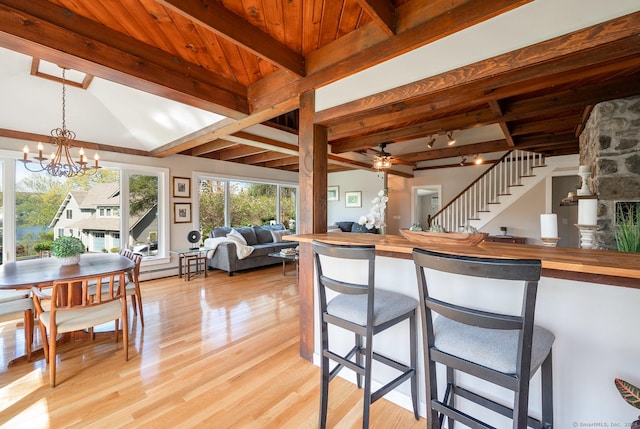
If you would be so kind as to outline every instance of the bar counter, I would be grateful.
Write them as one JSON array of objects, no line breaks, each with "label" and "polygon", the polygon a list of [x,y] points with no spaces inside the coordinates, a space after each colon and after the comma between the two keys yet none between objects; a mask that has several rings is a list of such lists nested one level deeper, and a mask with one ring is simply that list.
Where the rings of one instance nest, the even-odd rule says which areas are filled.
[{"label": "bar counter", "polygon": [[[483,242],[475,246],[453,246],[444,244],[440,246],[428,246],[430,250],[463,255],[485,257],[501,257],[538,259],[542,261],[543,275],[549,277],[573,279],[613,285],[640,288],[640,254],[598,250],[552,247],[487,242]],[[399,235],[386,235],[331,232],[333,233],[297,235],[288,237],[287,239],[309,244],[313,239],[336,244],[358,244],[375,245],[378,254],[411,259],[411,249],[424,247],[419,243],[410,241]]]},{"label": "bar counter", "polygon": [[[640,341],[636,327],[640,305],[640,255],[611,251],[563,248],[501,243],[483,243],[469,247],[445,245],[421,246],[400,236],[333,232],[328,233],[287,236],[282,238],[300,243],[300,315],[301,355],[318,363],[318,339],[317,310],[314,306],[314,270],[310,242],[316,240],[338,244],[371,244],[376,246],[376,287],[400,292],[418,298],[415,270],[411,254],[413,247],[423,247],[440,252],[474,256],[538,259],[542,261],[543,273],[539,284],[536,311],[536,323],[552,331],[556,337],[553,350],[553,371],[555,428],[586,427],[627,427],[637,418],[638,412],[621,398],[614,385],[614,378],[618,377],[640,386]],[[383,350],[403,350],[396,345],[408,341],[405,326],[382,336],[375,344]],[[481,305],[483,300],[514,305],[511,297],[493,294],[477,295],[469,284],[469,297]],[[410,410],[410,401],[407,389],[404,385],[384,397]],[[535,415],[540,408],[539,374],[535,374],[531,384],[530,408]],[[421,342],[419,337],[420,349],[420,408],[424,416],[424,395]],[[494,396],[509,402],[513,396],[504,390],[490,391]],[[350,343],[353,337],[337,333],[330,337],[332,341]],[[496,427],[507,427],[506,420],[493,421]],[[353,267],[346,263],[333,269],[348,270]],[[447,285],[457,280],[447,277],[441,283]],[[355,376],[349,376],[348,380],[355,383]],[[304,355],[307,346],[310,356]]]}]

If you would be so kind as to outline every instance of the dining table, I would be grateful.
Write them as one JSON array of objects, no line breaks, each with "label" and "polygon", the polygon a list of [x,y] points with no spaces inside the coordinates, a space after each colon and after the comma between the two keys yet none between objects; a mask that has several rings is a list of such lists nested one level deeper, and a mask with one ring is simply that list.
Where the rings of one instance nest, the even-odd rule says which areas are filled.
[{"label": "dining table", "polygon": [[6,262],[0,265],[0,289],[29,289],[34,286],[41,287],[50,285],[57,280],[69,280],[89,276],[108,275],[114,273],[133,269],[135,264],[132,260],[118,254],[102,253],[89,253],[81,255],[79,264],[63,265],[54,257],[21,260],[13,262]]},{"label": "dining table", "polygon": [[[79,263],[72,265],[63,265],[54,257],[50,257],[21,260],[13,262],[6,262],[0,265],[0,289],[30,289],[34,287],[46,287],[52,285],[55,280],[71,280],[82,277],[108,275],[133,269],[135,265],[134,261],[124,256],[118,254],[98,253],[81,254]],[[11,361],[7,366],[12,366],[20,362],[26,361],[26,356],[19,356]],[[65,335],[57,339],[60,344],[70,340],[71,336]],[[32,357],[42,349],[33,351]]]}]

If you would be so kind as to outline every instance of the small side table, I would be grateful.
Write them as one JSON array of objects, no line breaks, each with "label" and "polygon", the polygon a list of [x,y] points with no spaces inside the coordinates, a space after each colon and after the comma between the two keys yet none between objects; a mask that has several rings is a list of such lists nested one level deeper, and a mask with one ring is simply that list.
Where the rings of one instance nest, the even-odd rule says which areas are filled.
[{"label": "small side table", "polygon": [[180,278],[184,278],[185,281],[189,281],[193,277],[198,275],[204,273],[204,277],[207,277],[207,254],[210,249],[208,248],[203,247],[199,248],[187,249],[170,250],[170,253],[178,254],[178,274]]}]

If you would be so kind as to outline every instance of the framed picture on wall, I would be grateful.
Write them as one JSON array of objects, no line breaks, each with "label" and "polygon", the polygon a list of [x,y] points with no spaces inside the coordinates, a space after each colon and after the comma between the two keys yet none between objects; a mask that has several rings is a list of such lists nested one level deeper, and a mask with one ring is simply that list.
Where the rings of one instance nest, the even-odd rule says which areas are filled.
[{"label": "framed picture on wall", "polygon": [[362,192],[360,191],[352,191],[348,192],[345,192],[345,207],[349,208],[353,207],[354,208],[358,208],[362,206],[361,198],[362,196]]},{"label": "framed picture on wall", "polygon": [[184,198],[190,198],[190,178],[180,177],[173,177],[173,184],[172,182],[173,194],[172,192],[173,197]]},{"label": "framed picture on wall", "polygon": [[339,186],[330,186],[328,187],[327,196],[327,201],[339,201]]},{"label": "framed picture on wall", "polygon": [[174,223],[187,223],[191,222],[191,203],[174,203]]}]

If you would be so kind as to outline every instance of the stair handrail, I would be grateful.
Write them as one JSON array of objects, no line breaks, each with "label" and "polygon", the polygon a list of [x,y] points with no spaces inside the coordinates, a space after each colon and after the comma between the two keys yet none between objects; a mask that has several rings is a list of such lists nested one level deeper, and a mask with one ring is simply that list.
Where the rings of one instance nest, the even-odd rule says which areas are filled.
[{"label": "stair handrail", "polygon": [[[430,228],[431,226],[432,220],[436,218],[444,212],[451,206],[464,194],[484,177],[487,175],[505,160],[513,151],[519,149],[511,149],[504,154],[501,158],[494,162],[490,168],[486,170],[473,181],[458,194],[453,198],[443,207],[437,212],[433,216],[429,215],[427,219],[427,227]],[[531,157],[528,154],[527,157]]]}]

